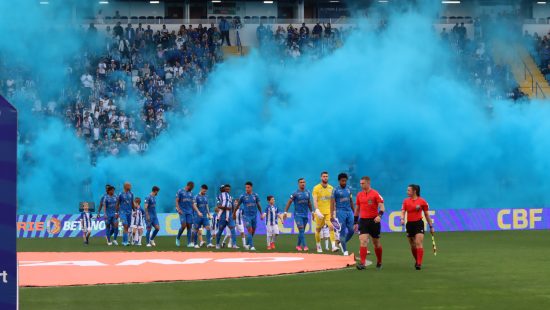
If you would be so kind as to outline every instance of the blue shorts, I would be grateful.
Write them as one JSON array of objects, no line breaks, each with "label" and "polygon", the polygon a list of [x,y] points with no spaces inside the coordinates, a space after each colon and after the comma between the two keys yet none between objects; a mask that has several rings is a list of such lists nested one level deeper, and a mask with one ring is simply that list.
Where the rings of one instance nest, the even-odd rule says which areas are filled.
[{"label": "blue shorts", "polygon": [[247,229],[250,228],[256,229],[257,225],[257,217],[255,216],[253,217],[244,217],[244,225]]},{"label": "blue shorts", "polygon": [[337,210],[336,212],[337,218],[340,224],[342,230],[343,230],[345,226],[349,231],[349,229],[353,230],[354,220],[354,215],[352,211],[350,210]]},{"label": "blue shorts", "polygon": [[119,215],[123,225],[128,226],[130,226],[131,222],[132,211],[131,213],[131,211],[121,210],[120,209]]},{"label": "blue shorts", "polygon": [[109,214],[111,215],[106,215],[106,217],[105,224],[108,225],[115,225],[115,223],[119,223],[118,222],[114,214]]},{"label": "blue shorts", "polygon": [[184,214],[179,214],[180,222],[182,225],[186,225],[187,224],[192,225],[193,223],[193,215],[191,214],[182,213]]},{"label": "blue shorts", "polygon": [[146,220],[146,225],[147,229],[149,229],[154,226],[159,226],[159,222],[156,214],[154,215],[149,215],[149,220]]},{"label": "blue shorts", "polygon": [[210,221],[207,216],[202,217],[198,217],[198,216],[194,218],[194,224],[196,229],[198,229],[202,227],[206,227],[210,226]]},{"label": "blue shorts", "polygon": [[302,227],[305,229],[306,225],[307,227],[308,221],[309,221],[308,216],[305,216],[297,215],[295,213],[294,217],[296,225],[298,228]]},{"label": "blue shorts", "polygon": [[231,215],[230,214],[229,219],[228,221],[225,217],[225,215],[224,215],[219,218],[218,228],[225,227],[223,228],[227,227],[234,228],[235,226],[235,222]]}]

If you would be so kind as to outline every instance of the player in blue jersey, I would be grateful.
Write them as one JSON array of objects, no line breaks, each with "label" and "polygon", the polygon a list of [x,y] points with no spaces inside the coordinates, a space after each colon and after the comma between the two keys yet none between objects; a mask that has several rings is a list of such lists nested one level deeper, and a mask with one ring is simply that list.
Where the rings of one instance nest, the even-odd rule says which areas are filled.
[{"label": "player in blue jersey", "polygon": [[194,186],[193,182],[189,181],[184,189],[177,190],[176,199],[176,209],[179,215],[181,226],[178,232],[176,239],[176,246],[180,247],[180,239],[182,234],[185,229],[187,229],[187,247],[194,247],[192,239],[193,212],[193,206],[194,196],[192,192]]},{"label": "player in blue jersey", "polygon": [[115,239],[111,243],[111,237],[113,234],[118,235],[118,214],[116,210],[117,198],[114,193],[115,191],[115,187],[109,185],[107,188],[107,195],[104,196],[98,212],[98,218],[101,217],[101,210],[103,205],[105,208],[105,215],[106,231],[107,245],[118,245]]},{"label": "player in blue jersey", "polygon": [[131,191],[131,185],[129,182],[125,182],[123,186],[123,191],[118,195],[116,208],[122,223],[123,227],[123,239],[122,246],[129,246],[128,233],[131,220],[134,199],[134,195]]},{"label": "player in blue jersey", "polygon": [[[159,223],[157,216],[156,207],[157,201],[156,203],[156,198],[160,190],[158,186],[153,186],[152,191],[145,201],[144,208],[145,206],[146,226],[146,233],[147,247],[156,246],[154,239],[159,231],[160,230]],[[151,233],[152,227],[156,229]]]},{"label": "player in blue jersey", "polygon": [[352,195],[350,188],[347,185],[348,176],[344,173],[340,173],[338,176],[339,185],[333,189],[332,202],[335,206],[335,216],[333,215],[332,219],[338,219],[340,226],[340,248],[344,255],[348,256],[347,243],[354,235],[354,211]]},{"label": "player in blue jersey", "polygon": [[308,214],[308,210],[311,214],[313,212],[311,198],[311,194],[306,188],[305,190],[306,183],[304,178],[300,178],[298,181],[298,190],[291,194],[289,199],[286,205],[284,215],[284,219],[286,219],[288,215],[288,211],[291,204],[294,203],[294,216],[295,222],[299,232],[297,245],[296,248],[299,251],[307,251],[309,250],[306,243],[305,234],[305,229],[309,219]]},{"label": "player in blue jersey", "polygon": [[211,240],[211,231],[210,222],[209,218],[211,217],[208,205],[208,201],[207,192],[208,188],[207,185],[203,184],[199,193],[194,199],[194,203],[193,206],[195,214],[194,215],[193,238],[193,242],[195,243],[195,248],[200,248],[204,242],[198,243],[198,235],[202,227],[206,230],[207,246],[209,248],[213,247]]},{"label": "player in blue jersey", "polygon": [[236,213],[242,205],[243,207],[243,212],[244,224],[247,231],[247,242],[244,246],[245,249],[249,249],[252,251],[256,250],[254,246],[253,239],[256,230],[257,224],[257,216],[259,212],[263,221],[264,215],[261,208],[259,196],[252,191],[253,184],[249,181],[245,183],[245,193],[240,196],[235,210],[233,214],[233,219],[236,219]]},{"label": "player in blue jersey", "polygon": [[[101,197],[99,205],[98,212],[96,217],[99,221],[101,217],[101,210],[106,207],[104,202],[107,195],[108,197],[108,192],[111,185],[107,184],[106,186],[105,184],[105,194]],[[109,222],[108,224],[105,217],[105,227],[107,244],[111,243],[109,235],[110,230],[111,232],[111,226]]]},{"label": "player in blue jersey", "polygon": [[275,204],[275,198],[271,195],[267,197],[268,205],[265,210],[264,214],[265,214],[266,233],[267,243],[267,250],[271,250],[275,249],[275,245],[276,239],[279,233],[279,229],[278,222],[280,215],[278,208]]},{"label": "player in blue jersey", "polygon": [[229,227],[230,231],[233,248],[237,249],[236,240],[235,223],[233,217],[233,199],[230,194],[230,190],[231,188],[229,184],[221,186],[220,193],[217,198],[217,208],[222,211],[219,215],[219,221],[218,223],[219,229],[216,236],[216,249],[220,249],[220,241],[222,234],[226,227]]}]

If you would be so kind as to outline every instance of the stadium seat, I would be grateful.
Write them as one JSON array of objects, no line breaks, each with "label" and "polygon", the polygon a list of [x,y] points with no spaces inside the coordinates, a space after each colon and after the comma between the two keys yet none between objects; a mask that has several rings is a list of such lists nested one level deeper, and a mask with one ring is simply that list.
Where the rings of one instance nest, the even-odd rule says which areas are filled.
[{"label": "stadium seat", "polygon": [[137,16],[133,16],[130,18],[131,22],[137,22],[138,21],[138,17]]},{"label": "stadium seat", "polygon": [[252,24],[258,24],[259,22],[259,17],[257,16],[252,16],[251,21]]},{"label": "stadium seat", "polygon": [[244,23],[246,24],[250,23],[250,18],[251,20],[250,16],[244,16]]},{"label": "stadium seat", "polygon": [[215,22],[216,20],[216,16],[210,16],[207,18],[211,21],[214,21]]},{"label": "stadium seat", "polygon": [[164,17],[160,16],[156,16],[155,20],[156,19],[159,20],[161,23],[164,19]]},{"label": "stadium seat", "polygon": [[269,16],[269,23],[273,24],[275,23],[277,18],[275,17],[277,16]]},{"label": "stadium seat", "polygon": [[233,19],[233,16],[225,16],[226,19],[230,21],[231,20]]},{"label": "stadium seat", "polygon": [[155,17],[153,16],[148,16],[147,19],[148,22],[150,23],[155,21]]},{"label": "stadium seat", "polygon": [[126,16],[121,16],[120,19],[122,22],[127,22],[128,21],[128,17]]},{"label": "stadium seat", "polygon": [[538,24],[546,24],[547,22],[548,21],[544,18],[539,18],[538,20]]},{"label": "stadium seat", "polygon": [[110,23],[112,19],[110,16],[106,16],[105,19],[106,23]]},{"label": "stadium seat", "polygon": [[139,16],[139,21],[142,22],[146,22],[147,21],[147,17],[145,16]]}]

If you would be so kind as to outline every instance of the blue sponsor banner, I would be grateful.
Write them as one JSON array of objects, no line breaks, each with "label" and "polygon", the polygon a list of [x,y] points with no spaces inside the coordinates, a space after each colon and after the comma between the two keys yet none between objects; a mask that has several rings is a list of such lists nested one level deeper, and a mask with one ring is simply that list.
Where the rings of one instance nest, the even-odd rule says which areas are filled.
[{"label": "blue sponsor banner", "polygon": [[0,202],[0,207],[2,214],[0,217],[0,309],[17,309],[18,297],[16,240],[13,229],[15,228],[16,210],[17,154],[17,113],[14,107],[9,104],[4,98],[0,96]]},{"label": "blue sponsor banner", "polygon": [[[550,208],[540,207],[542,208],[488,209],[461,209],[457,210],[447,209],[429,211],[437,231],[475,231],[498,230],[535,230],[550,229]],[[80,214],[68,214],[66,215],[19,215],[17,223],[17,238],[81,237]],[[159,236],[165,236],[176,235],[181,225],[177,213],[159,213],[158,217],[160,226]],[[382,232],[402,232],[403,228],[400,224],[401,211],[388,211],[382,221]],[[284,221],[279,221],[280,234],[295,234],[299,232],[290,213],[288,218]],[[92,223],[92,236],[96,237],[105,236],[105,226],[104,219],[94,219]],[[257,234],[266,234],[265,223],[258,218]],[[314,229],[311,219],[306,227],[306,233],[313,233]],[[118,228],[122,230],[121,223]]]}]

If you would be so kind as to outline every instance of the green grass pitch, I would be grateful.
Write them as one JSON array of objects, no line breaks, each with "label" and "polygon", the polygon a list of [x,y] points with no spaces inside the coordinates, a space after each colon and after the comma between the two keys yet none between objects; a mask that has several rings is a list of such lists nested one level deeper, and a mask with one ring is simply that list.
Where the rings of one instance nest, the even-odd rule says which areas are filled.
[{"label": "green grass pitch", "polygon": [[[550,231],[502,231],[498,232],[458,232],[437,234],[438,255],[434,257],[431,250],[431,241],[426,234],[424,268],[420,271],[414,270],[414,263],[404,234],[392,233],[383,234],[384,266],[383,271],[377,271],[372,265],[360,272],[354,268],[332,271],[269,277],[185,282],[153,283],[149,284],[38,288],[20,288],[20,309],[79,309],[280,309],[376,309],[550,309]],[[81,239],[18,239],[18,251],[97,251],[134,250],[137,248],[107,247],[102,239],[93,239],[89,247],[83,247]],[[281,236],[277,244],[279,252],[292,251],[295,244],[296,236]],[[158,237],[156,251],[176,251],[173,237]],[[256,236],[255,243],[259,251],[265,250],[265,236]],[[351,250],[358,254],[358,240],[356,236],[350,243]],[[309,235],[307,240],[310,247],[314,245],[313,236]],[[374,255],[369,255],[368,260],[375,260]],[[141,251],[151,251],[142,246]],[[178,250],[188,251],[187,247]]]}]

